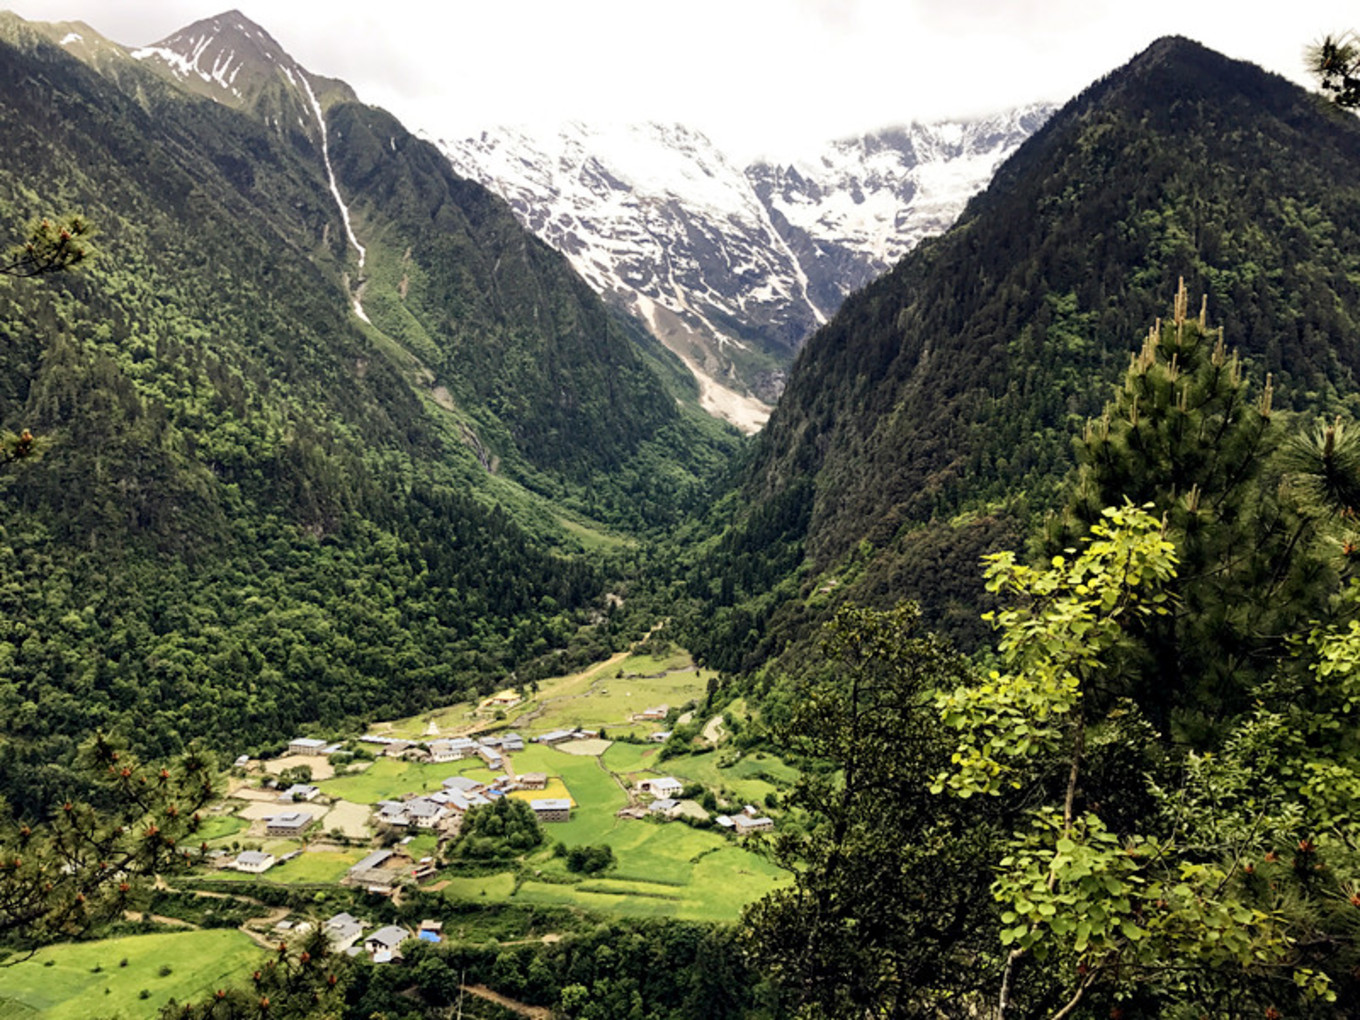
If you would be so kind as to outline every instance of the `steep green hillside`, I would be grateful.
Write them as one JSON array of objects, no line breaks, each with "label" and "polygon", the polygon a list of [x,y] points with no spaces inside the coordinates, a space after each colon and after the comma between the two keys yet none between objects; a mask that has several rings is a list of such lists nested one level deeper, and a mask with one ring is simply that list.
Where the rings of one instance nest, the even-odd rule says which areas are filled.
[{"label": "steep green hillside", "polygon": [[[372,241],[372,277],[365,291],[314,139],[183,91],[137,63],[108,54],[103,75],[6,16],[0,19],[0,219],[18,240],[26,220],[76,210],[96,224],[98,255],[73,273],[34,280],[0,279],[0,430],[33,429],[40,455],[0,468],[0,751],[22,806],[57,780],[76,743],[96,725],[123,733],[148,754],[163,754],[196,735],[231,753],[288,738],[297,727],[374,713],[397,714],[517,675],[524,680],[608,648],[621,624],[601,603],[613,570],[584,554],[603,529],[658,526],[701,498],[735,440],[684,411],[634,350],[628,333],[553,254],[516,228],[508,210],[483,190],[438,171],[431,148],[407,136],[381,160],[360,143],[340,168],[346,190],[366,174],[355,227]],[[400,127],[336,93],[329,117],[336,137],[380,131],[386,143]],[[353,293],[373,303],[372,327],[352,313]]]},{"label": "steep green hillside", "polygon": [[[1149,322],[1167,309],[1181,276],[1236,347],[1298,407],[1317,408],[1349,398],[1360,354],[1360,125],[1284,80],[1180,38],[1166,38],[1078,96],[1017,152],[947,235],[923,244],[890,273],[847,301],[839,315],[806,344],[751,464],[740,498],[752,507],[716,547],[718,569],[700,577],[699,594],[727,623],[702,650],[713,663],[732,668],[758,660],[822,612],[782,597],[853,592],[877,600],[909,595],[921,599],[930,625],[949,627],[966,639],[980,600],[975,557],[990,547],[1014,545],[1027,527],[1029,499],[1044,505],[1070,464],[1070,440],[1082,420],[1098,412]],[[765,595],[777,578],[786,578],[781,598]],[[790,567],[803,569],[805,580],[788,580]],[[766,642],[752,652],[752,631]]]}]

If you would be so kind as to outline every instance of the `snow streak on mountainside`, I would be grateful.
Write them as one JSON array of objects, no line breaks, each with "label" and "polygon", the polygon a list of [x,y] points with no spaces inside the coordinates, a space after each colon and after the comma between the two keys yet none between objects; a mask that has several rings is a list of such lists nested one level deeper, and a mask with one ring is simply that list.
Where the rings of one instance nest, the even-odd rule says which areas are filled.
[{"label": "snow streak on mountainside", "polygon": [[922,238],[945,230],[1006,157],[1048,117],[1052,107],[1034,105],[976,121],[915,125],[833,143],[801,158],[739,167],[701,133],[680,126],[654,124],[602,127],[574,123],[547,132],[502,127],[465,140],[438,142],[457,172],[482,182],[507,199],[525,225],[564,253],[597,290],[639,316],[695,370],[710,410],[748,429],[758,428],[783,386],[785,372],[802,340],[837,309],[844,297],[889,267]]},{"label": "snow streak on mountainside", "polygon": [[[332,166],[322,96],[340,99],[355,99],[352,90],[344,83],[311,74],[298,64],[266,31],[235,10],[196,22],[153,45],[130,51],[129,55],[218,103],[254,113],[285,137],[296,136],[312,146],[321,159],[331,194],[340,211],[347,239],[358,255],[358,269],[362,274],[366,253],[353,228],[349,207],[340,191]],[[357,293],[350,295],[354,314],[369,323]],[[61,42],[66,45],[80,37],[72,32]]]},{"label": "snow streak on mountainside", "polygon": [[[265,30],[235,10],[191,24],[154,44],[130,51],[129,55],[175,80],[178,84],[225,105],[255,113],[285,136],[296,131],[318,147],[322,144],[311,100],[319,98],[323,107],[332,99],[355,99],[354,92],[344,83],[306,72]],[[299,81],[309,83],[305,89]]]}]

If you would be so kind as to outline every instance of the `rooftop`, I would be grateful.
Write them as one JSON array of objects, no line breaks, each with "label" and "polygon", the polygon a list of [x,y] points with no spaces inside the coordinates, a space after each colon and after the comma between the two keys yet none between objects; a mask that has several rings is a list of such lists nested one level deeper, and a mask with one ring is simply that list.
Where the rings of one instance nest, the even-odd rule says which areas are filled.
[{"label": "rooftop", "polygon": [[571,802],[569,799],[561,798],[542,798],[529,801],[531,808],[536,811],[563,810],[570,810]]},{"label": "rooftop", "polygon": [[352,872],[362,871],[379,867],[394,855],[392,850],[379,850],[372,853],[355,864],[350,870]]},{"label": "rooftop", "polygon": [[393,950],[410,936],[406,929],[395,925],[389,925],[375,931],[366,937],[365,944],[377,943]]},{"label": "rooftop", "polygon": [[309,812],[298,812],[294,811],[275,815],[268,818],[268,825],[293,827],[309,824],[314,816]]}]

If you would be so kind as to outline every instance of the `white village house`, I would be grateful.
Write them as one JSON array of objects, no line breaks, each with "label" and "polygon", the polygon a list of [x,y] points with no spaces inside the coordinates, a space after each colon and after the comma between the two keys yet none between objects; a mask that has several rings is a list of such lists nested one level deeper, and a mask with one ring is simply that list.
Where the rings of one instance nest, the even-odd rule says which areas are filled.
[{"label": "white village house", "polygon": [[665,776],[652,779],[646,779],[639,781],[636,785],[637,790],[642,793],[646,793],[661,799],[678,797],[684,786],[682,782],[670,776]]},{"label": "white village house", "polygon": [[261,874],[267,871],[276,863],[276,857],[272,854],[260,851],[248,850],[240,853],[232,866],[238,871],[256,874]]}]

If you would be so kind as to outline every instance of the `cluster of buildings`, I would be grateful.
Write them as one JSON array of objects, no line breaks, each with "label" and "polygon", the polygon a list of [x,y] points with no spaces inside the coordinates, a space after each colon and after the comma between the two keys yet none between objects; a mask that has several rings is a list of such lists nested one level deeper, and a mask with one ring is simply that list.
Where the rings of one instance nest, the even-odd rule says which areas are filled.
[{"label": "cluster of buildings", "polygon": [[[437,738],[426,741],[416,741],[367,733],[358,739],[360,743],[372,746],[383,756],[436,763],[455,761],[471,757],[481,757],[490,767],[495,768],[503,764],[503,755],[508,752],[523,751],[525,744],[523,737],[516,733],[507,733],[476,738],[466,737]],[[289,742],[287,754],[305,756],[329,756],[344,749],[344,742],[330,742],[316,738],[296,737]],[[240,766],[246,765],[250,759],[242,755],[235,763]]]},{"label": "cluster of buildings", "polygon": [[[626,807],[617,813],[622,818],[644,818],[651,815],[673,820],[684,815],[707,818],[707,812],[693,802],[679,800],[685,784],[671,775],[640,780],[635,786],[635,794],[653,797],[649,804]],[[762,815],[754,805],[747,805],[740,813],[729,815],[717,815],[714,819],[717,825],[740,836],[774,829],[773,819]]]},{"label": "cluster of buildings", "polygon": [[759,810],[753,805],[746,805],[742,812],[731,815],[719,815],[715,817],[715,822],[721,827],[732,830],[739,836],[743,836],[758,832],[774,830],[774,823],[771,818],[760,815]]},{"label": "cluster of buildings", "polygon": [[426,741],[415,741],[369,734],[359,738],[360,742],[381,748],[380,753],[384,756],[431,763],[451,762],[479,756],[489,768],[496,769],[503,767],[505,753],[522,751],[525,745],[522,737],[515,732],[474,738],[468,737],[437,738]]},{"label": "cluster of buildings", "polygon": [[[413,938],[436,943],[442,941],[442,923],[432,920],[424,920],[415,934],[400,925],[388,925],[379,927],[365,935],[368,924],[346,912],[332,916],[323,923],[322,930],[334,952],[354,956],[366,954],[376,965],[402,959],[400,945]],[[284,921],[275,927],[283,934],[300,932],[311,925],[307,922],[297,925]]]},{"label": "cluster of buildings", "polygon": [[550,746],[578,739],[592,739],[598,736],[599,731],[576,727],[571,729],[552,730],[533,738],[533,742]]},{"label": "cluster of buildings", "polygon": [[[380,828],[404,828],[408,830],[435,830],[446,840],[456,836],[469,809],[488,804],[514,790],[542,790],[549,785],[546,772],[523,772],[519,775],[500,775],[488,784],[462,775],[450,775],[435,793],[409,793],[400,800],[378,801],[373,822]],[[510,733],[502,737],[485,737],[473,742],[466,736],[447,741],[432,741],[428,747],[432,753],[453,753],[464,758],[470,754],[467,745],[472,744],[471,752],[491,764],[492,755],[499,761],[500,752],[524,751],[524,741],[518,734]],[[545,800],[529,801],[540,821],[564,821],[567,817],[559,817],[564,803],[570,813],[571,801]],[[435,760],[457,760],[457,758],[440,758]]]}]

